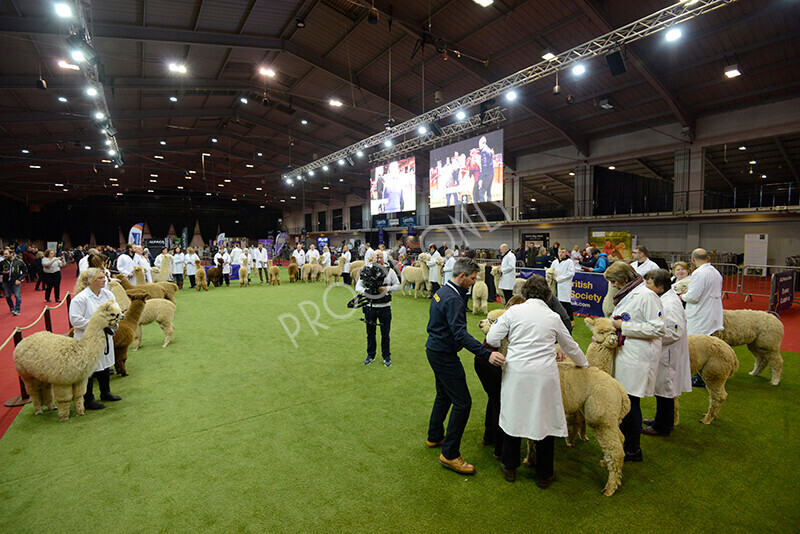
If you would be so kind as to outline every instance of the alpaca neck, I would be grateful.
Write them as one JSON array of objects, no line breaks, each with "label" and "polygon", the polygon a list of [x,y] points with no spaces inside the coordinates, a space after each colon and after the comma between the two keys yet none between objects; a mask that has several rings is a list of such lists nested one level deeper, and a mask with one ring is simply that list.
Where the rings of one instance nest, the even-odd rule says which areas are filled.
[{"label": "alpaca neck", "polygon": [[617,351],[596,343],[592,343],[586,353],[587,359],[590,365],[598,368],[610,374],[613,360],[616,352]]},{"label": "alpaca neck", "polygon": [[122,319],[122,324],[129,325],[136,329],[140,321],[141,315],[145,306],[145,301],[137,299],[138,300],[132,300],[123,320]]},{"label": "alpaca neck", "polygon": [[141,285],[145,283],[145,276],[143,272],[141,271],[135,271],[135,278],[137,282],[137,285]]},{"label": "alpaca neck", "polygon": [[121,275],[118,279],[118,280],[123,288],[127,290],[129,289],[133,289],[135,287],[125,276]]}]

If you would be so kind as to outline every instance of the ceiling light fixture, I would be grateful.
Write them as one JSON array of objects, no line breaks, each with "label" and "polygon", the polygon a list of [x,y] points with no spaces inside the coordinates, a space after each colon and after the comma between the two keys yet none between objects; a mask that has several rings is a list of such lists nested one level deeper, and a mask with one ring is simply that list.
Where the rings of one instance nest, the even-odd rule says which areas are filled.
[{"label": "ceiling light fixture", "polygon": [[758,162],[755,160],[750,160],[749,163],[750,165],[754,165]]},{"label": "ceiling light fixture", "polygon": [[607,168],[610,170],[615,170],[616,168],[616,167],[612,165]]},{"label": "ceiling light fixture", "polygon": [[463,111],[458,111],[455,116],[456,116],[456,119],[460,121],[460,120],[464,120],[466,117],[466,113]]},{"label": "ceiling light fixture", "polygon": [[506,93],[506,100],[510,102],[516,100],[517,96],[517,95],[516,91],[513,91],[513,90]]},{"label": "ceiling light fixture", "polygon": [[323,171],[328,171],[329,169],[330,168],[326,165],[325,164],[322,168]]},{"label": "ceiling light fixture", "polygon": [[252,164],[246,164],[246,167],[249,168],[254,168],[254,165]]},{"label": "ceiling light fixture", "polygon": [[314,176],[314,174],[315,174],[313,170],[309,170],[309,176]]},{"label": "ceiling light fixture", "polygon": [[304,119],[303,119],[300,121],[302,125],[306,125],[308,124],[308,120]]},{"label": "ceiling light fixture", "polygon": [[573,172],[569,172],[568,175],[571,176],[575,176],[575,173]]},{"label": "ceiling light fixture", "polygon": [[91,150],[91,146],[87,145],[85,145],[84,148],[86,150]]},{"label": "ceiling light fixture", "polygon": [[94,97],[98,95],[98,91],[95,87],[91,87],[91,86],[86,89],[86,94],[91,97]]},{"label": "ceiling light fixture", "polygon": [[167,141],[162,139],[160,142],[160,145],[165,146],[167,143]]},{"label": "ceiling light fixture", "polygon": [[743,145],[742,145],[737,148],[741,151],[747,150],[747,147]]},{"label": "ceiling light fixture", "polygon": [[168,67],[170,72],[175,72],[179,73],[184,74],[187,72],[187,68],[184,64],[170,63]]},{"label": "ceiling light fixture", "polygon": [[668,30],[665,36],[666,41],[671,42],[678,40],[682,35],[682,33],[681,29],[677,28],[673,28],[669,30]]},{"label": "ceiling light fixture", "polygon": [[155,155],[154,158],[157,159],[162,160],[165,158],[161,155]]},{"label": "ceiling light fixture", "polygon": [[487,7],[493,4],[493,0],[473,0],[474,2],[482,7]]},{"label": "ceiling light fixture", "polygon": [[297,18],[296,21],[296,27],[300,29],[304,28],[306,24],[304,19],[300,18]]},{"label": "ceiling light fixture", "polygon": [[576,64],[572,69],[572,73],[577,76],[583,75],[586,71],[586,70],[585,66],[581,64]]},{"label": "ceiling light fixture", "polygon": [[214,137],[210,139],[212,143],[217,143],[218,141],[219,140],[215,137]]},{"label": "ceiling light fixture", "polygon": [[28,166],[32,169],[41,169],[41,166],[39,165],[30,165]]},{"label": "ceiling light fixture", "polygon": [[80,67],[77,65],[66,62],[68,61],[63,60],[59,60],[57,64],[60,68],[70,70],[80,70]]},{"label": "ceiling light fixture", "polygon": [[175,96],[170,96],[169,99],[173,103],[178,101],[178,98]]},{"label": "ceiling light fixture", "polygon": [[21,152],[24,154],[28,154],[31,152],[27,149],[21,149]]},{"label": "ceiling light fixture", "polygon": [[59,96],[58,99],[59,102],[66,103],[68,102],[68,100],[67,98],[63,96]]},{"label": "ceiling light fixture", "polygon": [[55,11],[58,16],[64,18],[72,18],[73,14],[72,10],[69,4],[61,2],[62,3],[56,3],[54,6]]},{"label": "ceiling light fixture", "polygon": [[262,75],[270,77],[274,77],[276,73],[273,69],[265,67],[261,67],[258,72]]},{"label": "ceiling light fixture", "polygon": [[248,99],[244,97],[241,97],[240,100],[241,103],[246,105],[247,103],[248,105]]},{"label": "ceiling light fixture", "polygon": [[549,49],[545,49],[542,53],[542,59],[549,61],[555,58],[557,56]]},{"label": "ceiling light fixture", "polygon": [[725,67],[724,71],[726,78],[733,78],[737,77],[741,75],[741,71],[739,69],[737,64],[732,64]]},{"label": "ceiling light fixture", "polygon": [[387,147],[387,148],[392,146],[392,141],[388,139],[384,141],[384,146]]},{"label": "ceiling light fixture", "polygon": [[255,189],[258,191],[262,191],[264,189],[261,187],[256,187]]},{"label": "ceiling light fixture", "polygon": [[225,184],[226,183],[230,183],[232,181],[229,179],[224,179]]},{"label": "ceiling light fixture", "polygon": [[767,177],[767,175],[766,174],[762,174],[761,177],[762,179],[766,179]]},{"label": "ceiling light fixture", "polygon": [[343,104],[340,100],[336,99],[331,99],[330,98],[329,103],[332,107],[341,107]]},{"label": "ceiling light fixture", "polygon": [[363,157],[364,154],[363,151],[359,150],[356,154],[359,158]]},{"label": "ceiling light fixture", "polygon": [[420,126],[418,129],[419,134],[424,135],[428,133],[428,128],[423,125],[424,126]]},{"label": "ceiling light fixture", "polygon": [[155,178],[159,177],[158,176],[158,174],[150,174],[150,177]]},{"label": "ceiling light fixture", "polygon": [[104,120],[106,117],[104,113],[98,111],[95,115],[95,119],[100,120]]}]

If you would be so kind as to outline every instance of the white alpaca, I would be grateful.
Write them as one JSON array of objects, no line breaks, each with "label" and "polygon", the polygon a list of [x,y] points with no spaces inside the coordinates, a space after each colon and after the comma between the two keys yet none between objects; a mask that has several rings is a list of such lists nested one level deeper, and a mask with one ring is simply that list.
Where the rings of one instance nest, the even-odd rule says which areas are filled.
[{"label": "white alpaca", "polygon": [[[417,260],[421,267],[408,266],[404,267],[401,272],[401,291],[405,296],[407,288],[409,296],[411,293],[411,286],[414,285],[414,295],[416,299],[419,290],[425,297],[425,292],[428,287],[428,275],[426,262],[431,258],[427,253],[422,253]],[[422,265],[425,266],[424,270]]]},{"label": "white alpaca", "polygon": [[35,414],[41,414],[43,402],[50,410],[54,409],[53,396],[58,404],[59,421],[65,421],[69,418],[71,402],[74,401],[77,415],[84,415],[83,395],[86,393],[87,381],[106,349],[106,334],[113,334],[110,327],[117,326],[122,318],[120,307],[114,301],[108,301],[100,306],[92,316],[80,340],[47,332],[38,332],[27,337],[15,348],[14,355],[15,366],[33,401]]},{"label": "white alpaca", "polygon": [[333,278],[333,283],[337,284],[342,273],[343,265],[340,259],[335,266],[331,266],[325,267],[323,271],[325,283],[326,286],[330,285],[331,281],[331,278]]},{"label": "white alpaca", "polygon": [[[176,307],[174,303],[166,299],[160,298],[147,300],[139,322],[139,326],[130,349],[135,351],[141,346],[142,334],[141,326],[157,322],[161,328],[165,336],[162,348],[168,345],[174,332],[174,324],[173,320],[176,312]],[[127,309],[130,304],[130,300],[121,285],[116,281],[111,281],[107,287],[114,295],[117,302],[123,310]]]},{"label": "white alpaca", "polygon": [[249,286],[249,260],[248,256],[244,256],[242,260],[243,263],[240,266],[239,273],[240,287],[245,287]]},{"label": "white alpaca", "polygon": [[488,287],[485,281],[485,265],[480,263],[475,283],[472,288],[472,293],[473,306],[472,311],[475,316],[480,312],[486,316],[488,313]]},{"label": "white alpaca", "polygon": [[171,254],[162,254],[160,265],[157,267],[154,266],[151,270],[154,282],[169,281],[172,274],[173,258]]}]

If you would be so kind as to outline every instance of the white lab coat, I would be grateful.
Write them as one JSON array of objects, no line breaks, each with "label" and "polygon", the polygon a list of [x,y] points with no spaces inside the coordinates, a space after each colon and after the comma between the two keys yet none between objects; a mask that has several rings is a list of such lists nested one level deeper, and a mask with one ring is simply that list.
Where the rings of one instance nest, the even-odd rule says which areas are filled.
[{"label": "white lab coat", "polygon": [[612,368],[612,376],[621,383],[629,395],[637,397],[654,396],[656,377],[661,351],[661,338],[664,334],[663,308],[660,298],[642,282],[627,295],[622,300],[614,309],[613,315],[622,317],[622,334],[625,338],[623,346],[618,349]]},{"label": "white lab coat", "polygon": [[342,271],[344,273],[350,273],[350,268],[351,254],[349,250],[342,254],[340,258],[341,263],[343,260]]},{"label": "white lab coat", "polygon": [[575,262],[570,257],[563,260],[555,260],[551,266],[555,269],[556,280],[557,284],[557,297],[560,302],[571,302],[572,283],[576,270]]},{"label": "white lab coat", "polygon": [[513,251],[509,251],[503,256],[500,268],[501,272],[501,276],[497,286],[500,290],[513,290],[516,279],[516,257]]},{"label": "white lab coat", "polygon": [[331,253],[328,251],[322,253],[321,259],[322,258],[320,262],[323,267],[323,268],[327,267],[331,265]]},{"label": "white lab coat", "polygon": [[238,246],[233,248],[230,254],[230,260],[232,264],[241,265],[242,261],[243,251]]},{"label": "white lab coat", "polygon": [[88,254],[86,254],[79,260],[78,265],[78,274],[88,269],[89,268],[88,259]]},{"label": "white lab coat", "polygon": [[217,266],[218,264],[218,259],[223,259],[222,274],[231,274],[231,258],[227,251],[224,252],[220,251],[214,257],[214,265]]},{"label": "white lab coat", "polygon": [[679,396],[684,392],[692,392],[691,375],[691,368],[685,312],[680,299],[674,291],[667,290],[660,297],[663,308],[663,317],[665,325],[665,334],[662,340],[662,346],[655,386],[655,395],[667,398],[673,398]]},{"label": "white lab coat", "polygon": [[266,248],[256,248],[253,255],[256,262],[256,266],[259,268],[267,268],[268,264],[268,254]]},{"label": "white lab coat", "polygon": [[116,265],[118,272],[122,274],[134,285],[136,285],[136,280],[134,275],[133,270],[135,266],[131,257],[127,254],[123,253],[117,259]]},{"label": "white lab coat", "polygon": [[186,260],[186,254],[182,253],[177,253],[173,255],[173,262],[172,273],[175,274],[183,275],[184,271],[184,268]]},{"label": "white lab coat", "polygon": [[301,250],[299,250],[295,249],[292,254],[292,255],[296,260],[298,268],[302,266],[305,262],[305,253]]},{"label": "white lab coat", "polygon": [[197,268],[195,262],[195,261],[200,260],[199,256],[195,253],[185,254],[186,272],[187,275],[196,275]]},{"label": "white lab coat", "polygon": [[147,258],[140,254],[134,254],[133,261],[134,267],[140,267],[144,273],[146,283],[152,283],[151,266]]},{"label": "white lab coat", "polygon": [[310,249],[306,252],[305,257],[305,261],[306,263],[310,263],[314,260],[318,260],[320,256],[320,254],[318,250],[314,249]]},{"label": "white lab coat", "polygon": [[363,256],[364,256],[364,261],[366,266],[372,262],[375,251],[371,247],[367,249],[366,249]]},{"label": "white lab coat", "polygon": [[566,437],[568,433],[562,399],[559,373],[556,358],[555,343],[558,342],[566,353],[578,366],[586,368],[589,364],[585,356],[564,325],[558,314],[549,309],[545,302],[539,299],[531,299],[506,311],[489,330],[485,341],[492,346],[500,346],[502,339],[508,336],[509,342],[502,382],[501,399],[500,426],[508,435],[538,440],[548,436]]},{"label": "white lab coat", "polygon": [[687,291],[682,297],[683,301],[687,303],[686,308],[687,329],[688,335],[701,334],[710,335],[715,332],[723,329],[722,285],[723,281],[721,274],[711,265],[706,263],[699,266],[692,274],[691,282]]},{"label": "white lab coat", "polygon": [[453,275],[454,265],[455,267],[456,260],[455,256],[451,256],[451,257],[447,259],[444,265],[443,272],[443,283],[447,283],[451,279]]},{"label": "white lab coat", "polygon": [[641,263],[637,262],[631,264],[635,271],[641,276],[643,276],[649,272],[654,270],[658,270],[659,266],[654,262],[648,258],[645,262]]},{"label": "white lab coat", "polygon": [[[74,329],[73,336],[77,341],[81,339],[92,316],[101,305],[110,300],[116,302],[113,293],[107,289],[101,289],[97,296],[94,294],[90,287],[86,287],[71,300],[69,308],[69,319]],[[113,340],[113,336],[106,335],[107,341],[103,355],[100,359],[93,372],[101,371],[115,364],[115,357]]]},{"label": "white lab coat", "polygon": [[439,271],[437,259],[441,261],[441,256],[437,249],[431,256],[430,260],[426,262],[429,269],[429,282],[433,283],[434,282],[440,284],[442,283],[439,277]]}]

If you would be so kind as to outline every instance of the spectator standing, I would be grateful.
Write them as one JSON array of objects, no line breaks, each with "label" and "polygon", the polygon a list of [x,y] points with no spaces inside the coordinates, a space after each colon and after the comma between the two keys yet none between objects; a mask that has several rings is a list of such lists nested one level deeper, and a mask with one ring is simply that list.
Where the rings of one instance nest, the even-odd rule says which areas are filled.
[{"label": "spectator standing", "polygon": [[42,260],[43,272],[45,279],[45,301],[50,302],[51,291],[54,291],[55,302],[61,302],[60,298],[61,268],[66,267],[66,261],[61,257],[55,257],[55,251],[51,249],[47,249]]},{"label": "spectator standing", "polygon": [[534,268],[545,269],[549,267],[551,263],[552,259],[549,254],[546,248],[543,246],[539,248],[538,255],[534,259],[533,264]]},{"label": "spectator standing", "polygon": [[582,256],[580,252],[579,247],[578,245],[575,245],[571,253],[571,257],[574,262],[575,262],[576,266],[578,266],[581,260]]},{"label": "spectator standing", "polygon": [[435,294],[439,289],[441,284],[439,268],[439,264],[442,262],[442,258],[434,243],[430,243],[429,248],[430,260],[426,262],[429,269],[429,281],[431,284],[431,295]]},{"label": "spectator standing", "polygon": [[[16,257],[15,252],[9,248],[5,248],[3,252],[4,258],[0,263],[0,273],[4,294],[12,315],[18,316],[21,312],[21,285],[27,275],[27,268],[24,262]],[[15,302],[11,299],[15,298]]]},{"label": "spectator standing", "polygon": [[644,246],[636,246],[632,253],[633,259],[637,261],[631,264],[639,275],[644,277],[649,272],[660,269],[656,263],[649,259],[649,250]]},{"label": "spectator standing", "polygon": [[383,272],[383,282],[376,293],[371,293],[364,285],[362,279],[358,280],[355,288],[356,292],[366,297],[369,301],[367,305],[362,308],[365,316],[367,336],[367,356],[363,363],[367,366],[374,361],[377,350],[376,334],[378,323],[380,323],[381,339],[381,349],[384,367],[392,366],[390,344],[390,336],[392,315],[391,310],[391,293],[400,290],[400,282],[394,269],[384,264],[383,251],[377,251],[373,257],[373,261],[369,266],[379,266]]}]

